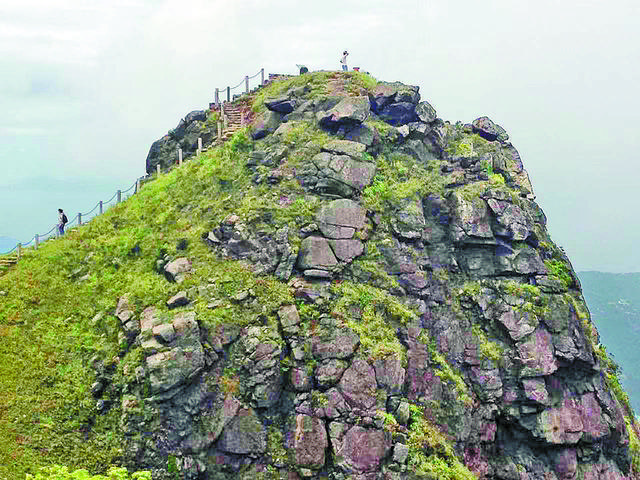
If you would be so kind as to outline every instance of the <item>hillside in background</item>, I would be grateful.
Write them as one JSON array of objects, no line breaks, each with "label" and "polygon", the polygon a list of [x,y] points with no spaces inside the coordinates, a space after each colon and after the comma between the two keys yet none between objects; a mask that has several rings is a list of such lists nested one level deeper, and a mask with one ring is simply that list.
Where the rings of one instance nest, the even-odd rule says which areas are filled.
[{"label": "hillside in background", "polygon": [[584,295],[590,310],[592,319],[596,326],[601,337],[601,342],[606,345],[609,352],[620,366],[622,371],[620,377],[623,385],[630,396],[631,402],[637,415],[640,410],[640,373],[637,368],[640,361],[640,273],[627,273],[623,274],[588,271],[579,273]]},{"label": "hillside in background", "polygon": [[[135,195],[82,226],[46,242],[0,275],[0,478],[20,479],[44,465],[59,464],[103,474],[110,465],[152,470],[154,479],[405,480],[619,480],[640,479],[639,428],[615,366],[599,340],[569,258],[552,241],[522,161],[504,129],[483,116],[469,124],[444,122],[413,86],[379,81],[359,72],[319,72],[278,80],[223,107],[229,127],[218,132],[221,111],[191,112],[152,146],[145,164],[151,177]],[[177,146],[191,154],[184,166],[174,166]],[[203,151],[197,148],[198,133],[206,138]]]}]

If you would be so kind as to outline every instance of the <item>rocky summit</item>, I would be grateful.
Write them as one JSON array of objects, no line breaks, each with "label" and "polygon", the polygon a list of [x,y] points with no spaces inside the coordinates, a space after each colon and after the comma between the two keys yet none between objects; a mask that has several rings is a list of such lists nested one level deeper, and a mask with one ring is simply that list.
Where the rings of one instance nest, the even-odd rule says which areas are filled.
[{"label": "rocky summit", "polygon": [[[149,151],[147,171],[175,163],[175,144],[196,145],[196,132],[205,132],[207,151],[144,186],[138,196],[167,194],[139,215],[138,251],[121,253],[121,270],[151,249],[149,262],[140,263],[163,299],[152,301],[126,282],[92,321],[95,326],[112,319],[119,334],[116,359],[98,354],[89,362],[96,379],[91,391],[97,403],[94,422],[115,413],[122,450],[116,461],[134,470],[151,469],[154,479],[255,479],[409,480],[428,479],[561,480],[640,479],[638,424],[616,376],[617,368],[600,343],[569,259],[552,241],[523,162],[504,129],[485,116],[468,123],[444,122],[415,86],[378,81],[362,73],[318,72],[281,80],[234,101],[247,123],[224,144],[214,144],[218,112],[193,112]],[[157,237],[158,245],[145,247],[143,239],[161,225],[176,225]],[[124,228],[115,219],[108,222],[109,229]]]}]

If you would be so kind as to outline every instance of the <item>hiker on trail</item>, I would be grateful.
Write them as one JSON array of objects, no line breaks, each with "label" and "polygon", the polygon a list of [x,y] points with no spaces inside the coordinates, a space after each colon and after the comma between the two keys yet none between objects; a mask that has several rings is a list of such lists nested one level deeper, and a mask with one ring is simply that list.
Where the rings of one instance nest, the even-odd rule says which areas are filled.
[{"label": "hiker on trail", "polygon": [[341,59],[340,62],[342,65],[342,69],[343,71],[347,71],[348,70],[347,61],[347,57],[349,54],[347,50],[345,50]]},{"label": "hiker on trail", "polygon": [[59,208],[58,211],[58,225],[57,223],[58,231],[59,235],[63,235],[64,233],[65,224],[69,222],[65,214],[62,209]]}]

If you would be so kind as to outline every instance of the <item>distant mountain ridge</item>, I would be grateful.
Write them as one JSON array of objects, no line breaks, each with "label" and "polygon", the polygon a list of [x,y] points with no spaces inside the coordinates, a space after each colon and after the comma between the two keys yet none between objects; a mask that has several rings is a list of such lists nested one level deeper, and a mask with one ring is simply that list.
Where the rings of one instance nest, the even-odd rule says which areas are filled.
[{"label": "distant mountain ridge", "polygon": [[640,273],[609,273],[592,271],[578,273],[593,322],[596,324],[601,337],[601,343],[607,345],[607,349],[613,356],[622,369],[621,380],[630,397],[636,416],[640,410],[640,375],[636,370],[638,362],[637,344],[640,339]]}]

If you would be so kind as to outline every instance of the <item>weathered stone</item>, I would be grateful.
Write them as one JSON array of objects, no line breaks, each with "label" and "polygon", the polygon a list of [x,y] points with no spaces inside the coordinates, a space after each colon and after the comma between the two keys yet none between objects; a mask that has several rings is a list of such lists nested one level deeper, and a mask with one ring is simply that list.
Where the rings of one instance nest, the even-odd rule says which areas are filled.
[{"label": "weathered stone", "polygon": [[175,330],[172,324],[162,324],[154,327],[152,331],[154,335],[160,337],[166,343],[170,343],[175,337]]},{"label": "weathered stone", "polygon": [[355,258],[363,254],[364,250],[364,245],[360,240],[352,239],[343,239],[341,240],[329,240],[329,244],[338,260],[349,263]]},{"label": "weathered stone", "polygon": [[400,443],[396,443],[393,448],[393,456],[392,458],[394,462],[402,464],[406,463],[408,456],[409,450],[408,446]]},{"label": "weathered stone", "polygon": [[394,126],[403,125],[408,123],[417,121],[416,108],[415,104],[407,102],[397,102],[384,107],[378,114],[382,120]]},{"label": "weathered stone", "polygon": [[487,238],[492,240],[488,243],[495,243],[490,225],[490,219],[486,203],[482,198],[475,197],[471,200],[467,200],[463,195],[456,192],[453,195],[455,210],[455,223],[452,224],[452,234],[454,241],[461,243],[476,243],[481,242],[486,243]]},{"label": "weathered stone", "polygon": [[533,222],[530,216],[526,215],[523,210],[510,202],[497,200],[490,197],[486,202],[496,216],[497,223],[502,229],[498,231],[494,230],[495,235],[507,236],[515,241],[524,241],[530,234],[533,228]]},{"label": "weathered stone", "polygon": [[345,135],[345,139],[363,144],[368,147],[373,145],[379,141],[377,130],[374,129],[365,124],[360,124],[362,125],[357,125],[349,130]]},{"label": "weathered stone", "polygon": [[184,278],[184,274],[191,272],[192,264],[190,260],[186,258],[182,257],[167,264],[164,268],[165,275],[169,281],[180,283]]},{"label": "weathered stone", "polygon": [[304,366],[295,366],[291,368],[290,373],[290,381],[292,386],[296,391],[300,392],[307,391],[311,390],[313,383],[313,378],[309,375],[307,367],[303,365]]},{"label": "weathered stone", "polygon": [[329,387],[335,385],[340,379],[348,366],[346,361],[335,359],[327,359],[320,362],[316,368],[314,375],[319,386],[323,388]]},{"label": "weathered stone", "polygon": [[324,466],[325,462],[325,451],[328,446],[328,442],[326,430],[324,423],[320,418],[304,415],[297,415],[295,418],[295,427],[292,432],[293,442],[292,446],[294,459],[296,465],[313,469],[318,469]]},{"label": "weathered stone", "polygon": [[292,112],[296,107],[297,101],[286,96],[273,99],[269,99],[265,100],[265,105],[269,110],[283,114],[287,114]]},{"label": "weathered stone", "polygon": [[182,306],[188,305],[190,302],[187,296],[186,291],[181,291],[169,299],[166,303],[168,308],[173,309],[171,308],[176,308]]},{"label": "weathered stone", "polygon": [[539,323],[537,318],[534,314],[524,311],[522,312],[510,309],[501,314],[498,320],[507,330],[510,336],[514,341],[518,341],[535,331],[535,330]]},{"label": "weathered stone", "polygon": [[334,455],[335,463],[345,472],[354,471],[360,473],[377,471],[382,460],[389,452],[391,448],[391,439],[389,433],[378,430],[366,429],[359,426],[353,426],[347,430],[347,425],[331,422],[330,428],[331,443]]},{"label": "weathered stone", "polygon": [[353,196],[360,192],[363,188],[370,184],[375,174],[375,164],[365,161],[356,160],[346,155],[331,154],[327,152],[321,152],[303,164],[301,168],[296,170],[296,178],[306,190],[316,193],[339,196],[344,198]]},{"label": "weathered stone", "polygon": [[487,117],[483,116],[474,120],[472,124],[474,133],[477,133],[484,138],[490,141],[498,140],[502,142],[507,141],[509,137],[505,130],[500,126],[496,124]]},{"label": "weathered stone", "polygon": [[287,305],[282,307],[278,311],[278,316],[284,333],[288,335],[292,335],[296,334],[299,330],[298,326],[300,322],[300,318],[297,309],[296,305]]},{"label": "weathered stone", "polygon": [[375,369],[377,383],[379,387],[384,389],[393,394],[402,392],[405,380],[405,369],[402,365],[402,361],[398,356],[390,355],[382,359],[376,360],[374,365]]},{"label": "weathered stone", "polygon": [[333,140],[326,143],[322,146],[322,150],[328,152],[336,154],[347,155],[357,159],[361,159],[362,155],[365,151],[366,147],[364,144],[352,141],[346,140]]},{"label": "weathered stone", "polygon": [[428,102],[424,101],[417,104],[415,112],[420,121],[426,123],[430,123],[436,120],[437,116],[436,111]]},{"label": "weathered stone", "polygon": [[366,211],[360,205],[353,201],[348,199],[339,199],[331,202],[322,208],[316,217],[318,226],[325,237],[333,239],[348,239],[352,238],[356,230],[364,228],[366,221]]},{"label": "weathered stone", "polygon": [[374,369],[364,360],[356,358],[348,369],[343,374],[338,387],[347,402],[354,407],[366,410],[373,408],[376,403],[376,390],[377,386],[376,382]]},{"label": "weathered stone", "polygon": [[157,353],[147,357],[146,361],[149,372],[149,376],[152,394],[161,393],[175,388],[183,383],[187,382],[198,374],[204,366],[204,354],[201,344],[196,346],[180,348],[174,348],[169,351]]},{"label": "weathered stone", "polygon": [[392,220],[392,227],[395,234],[404,239],[411,240],[421,238],[426,225],[425,220],[422,202],[419,198],[414,198],[405,200],[405,205],[395,214]]},{"label": "weathered stone", "polygon": [[312,352],[314,357],[321,360],[329,358],[344,359],[351,357],[360,343],[359,337],[355,334],[351,332],[338,331],[332,339],[325,341],[321,340],[314,336],[312,339]]},{"label": "weathered stone", "polygon": [[559,368],[553,352],[552,338],[550,333],[543,328],[539,328],[525,340],[517,345],[518,352],[523,366],[520,376],[530,376],[549,375]]},{"label": "weathered stone", "polygon": [[338,262],[326,239],[322,237],[311,236],[304,239],[301,244],[298,256],[297,263],[298,268],[303,269],[326,269],[338,264]]},{"label": "weathered stone", "polygon": [[128,298],[126,296],[122,296],[118,301],[116,308],[115,314],[123,325],[126,323],[132,318],[133,314],[133,310],[129,304]]},{"label": "weathered stone", "polygon": [[531,379],[523,379],[522,381],[525,393],[525,397],[530,400],[543,405],[549,405],[550,403],[548,393],[546,389],[546,385],[544,379],[540,378],[535,378]]},{"label": "weathered stone", "polygon": [[420,98],[419,91],[419,87],[415,86],[406,85],[399,82],[379,82],[375,88],[372,97],[372,108],[376,113],[393,102],[408,102],[413,104],[417,104]]},{"label": "weathered stone", "polygon": [[235,454],[265,453],[267,445],[267,436],[261,420],[258,417],[253,409],[240,409],[232,420],[227,425],[224,429],[220,438],[218,445],[222,451]]},{"label": "weathered stone", "polygon": [[318,112],[318,119],[321,124],[326,127],[332,128],[341,124],[350,125],[359,124],[365,121],[369,115],[369,101],[367,97],[343,97],[338,104],[330,110],[326,112]]},{"label": "weathered stone", "polygon": [[551,444],[575,444],[582,439],[593,442],[609,434],[610,428],[603,417],[601,408],[594,394],[588,393],[580,397],[566,398],[561,406],[547,409],[538,415],[534,433]]}]

